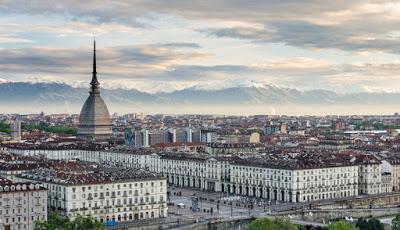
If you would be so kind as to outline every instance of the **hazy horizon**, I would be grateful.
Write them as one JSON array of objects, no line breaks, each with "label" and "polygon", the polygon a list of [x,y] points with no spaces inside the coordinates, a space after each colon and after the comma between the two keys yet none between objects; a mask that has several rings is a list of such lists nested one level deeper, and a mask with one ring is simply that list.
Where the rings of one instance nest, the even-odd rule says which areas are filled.
[{"label": "hazy horizon", "polygon": [[[27,1],[21,0],[0,0],[0,82],[60,82],[76,87],[88,88],[92,73],[93,39],[97,40],[97,71],[101,87],[109,89],[134,89],[153,94],[191,88],[202,89],[223,89],[233,87],[255,87],[269,85],[302,91],[313,90],[328,90],[340,94],[365,93],[400,93],[400,25],[400,3],[393,1],[378,2],[374,1],[319,2],[314,0],[277,2],[273,1],[155,1],[149,0],[127,1],[119,0],[104,2],[67,0],[51,4],[45,0]],[[243,114],[265,113],[294,114],[392,114],[398,109],[393,99],[382,105],[383,97],[373,103],[365,102],[342,104],[330,101],[317,107],[287,103],[274,105],[269,103],[251,105],[256,101],[266,102],[258,92],[251,92],[252,100],[244,101],[236,106],[223,104],[216,106],[188,102],[177,106],[165,105],[128,109],[118,104],[108,103],[111,112],[138,110],[147,113],[208,113]],[[18,111],[22,109],[37,111],[46,104],[37,103],[29,96],[24,103],[33,105],[1,108],[2,111]],[[62,105],[55,108],[47,108],[48,112],[65,110]],[[79,113],[79,106],[76,107],[67,109]],[[46,99],[46,95],[39,95],[39,100]],[[285,91],[277,96],[285,98]],[[267,96],[274,97],[274,91]]]},{"label": "hazy horizon", "polygon": [[[256,105],[252,106],[241,106],[239,110],[236,106],[208,106],[206,110],[204,105],[180,106],[167,106],[163,107],[157,106],[125,106],[115,106],[111,104],[107,104],[110,114],[118,113],[119,115],[131,113],[141,113],[153,115],[156,114],[171,114],[175,115],[184,114],[221,115],[241,115],[245,116],[252,115],[275,115],[302,116],[306,115],[315,116],[342,115],[392,115],[400,111],[400,107],[397,105],[383,105],[377,106],[369,105],[360,106],[348,105],[341,106],[323,105],[289,105],[281,106],[277,105],[265,106]],[[40,106],[40,105],[20,107],[15,107],[11,105],[5,109],[1,108],[1,113],[6,114],[18,113],[21,114],[36,114],[43,112],[46,114],[59,114],[63,113],[72,114],[79,114],[81,109],[80,105],[70,106],[65,111],[65,107],[51,107],[47,105]],[[375,108],[373,113],[371,110],[371,106]]]}]

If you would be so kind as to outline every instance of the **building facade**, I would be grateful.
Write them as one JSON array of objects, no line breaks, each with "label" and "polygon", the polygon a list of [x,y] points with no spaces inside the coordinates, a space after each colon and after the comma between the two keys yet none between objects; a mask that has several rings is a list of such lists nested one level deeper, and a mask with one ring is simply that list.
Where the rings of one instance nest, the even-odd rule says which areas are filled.
[{"label": "building facade", "polygon": [[246,196],[253,196],[271,200],[275,200],[287,202],[299,202],[355,196],[362,194],[378,194],[387,191],[388,183],[393,183],[384,178],[385,190],[382,190],[382,173],[379,159],[367,154],[345,154],[292,156],[288,155],[249,159],[232,156],[213,156],[202,154],[172,153],[150,153],[127,150],[99,151],[94,151],[74,149],[46,150],[33,150],[9,149],[14,153],[26,155],[45,155],[52,159],[78,159],[82,160],[148,170],[161,174],[166,177],[169,184],[181,187],[190,187],[219,192],[229,193]]},{"label": "building facade", "polygon": [[34,226],[34,222],[38,220],[47,220],[47,190],[40,183],[17,183],[4,179],[0,179],[0,196],[1,200],[0,205],[0,228],[6,230],[32,230]]},{"label": "building facade", "polygon": [[69,174],[65,172],[60,173],[55,170],[45,169],[35,170],[35,172],[25,173],[20,176],[21,180],[41,182],[48,190],[48,208],[60,214],[72,218],[78,215],[90,215],[103,222],[112,220],[120,222],[147,219],[163,218],[167,216],[167,206],[166,201],[167,183],[165,178],[141,170],[108,168],[104,171],[88,172],[81,174],[75,173]]}]

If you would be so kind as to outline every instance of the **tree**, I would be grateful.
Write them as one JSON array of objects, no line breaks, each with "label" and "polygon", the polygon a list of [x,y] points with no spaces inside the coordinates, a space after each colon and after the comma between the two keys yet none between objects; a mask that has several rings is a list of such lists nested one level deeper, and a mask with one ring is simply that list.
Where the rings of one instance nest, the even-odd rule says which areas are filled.
[{"label": "tree", "polygon": [[[368,220],[368,226],[370,226],[366,229],[369,230],[384,230],[384,226],[380,221],[380,220],[376,218],[372,218]],[[362,230],[364,229],[360,227],[361,230]]]},{"label": "tree", "polygon": [[251,222],[247,229],[250,230],[296,230],[297,228],[289,219],[283,218],[276,218],[272,221],[268,218],[259,218]]},{"label": "tree", "polygon": [[297,228],[289,219],[285,218],[275,218],[273,221],[273,223],[275,227],[275,229],[280,230],[296,230]]},{"label": "tree", "polygon": [[297,227],[297,230],[307,230],[307,228],[305,226],[301,225]]},{"label": "tree", "polygon": [[364,230],[369,229],[368,222],[365,218],[359,218],[356,223],[356,227],[357,227],[362,230]]},{"label": "tree", "polygon": [[101,222],[98,220],[92,217],[82,216],[83,215],[78,215],[71,224],[72,224],[72,229],[76,229],[95,230],[100,230],[104,228]]},{"label": "tree", "polygon": [[252,221],[249,225],[247,229],[250,230],[259,230],[263,229],[268,230],[275,230],[275,227],[273,222],[268,218],[257,218],[256,220]]},{"label": "tree", "polygon": [[356,223],[356,226],[361,230],[384,230],[384,225],[379,221],[381,220],[374,218],[370,218],[372,219],[367,220],[364,218],[359,218]]},{"label": "tree", "polygon": [[104,229],[104,227],[101,222],[94,218],[90,216],[85,216],[79,215],[74,218],[74,220],[71,220],[66,217],[60,216],[53,212],[54,213],[51,213],[49,218],[46,222],[45,220],[39,221],[35,221],[34,224],[34,230],[100,230]]},{"label": "tree", "polygon": [[329,226],[328,230],[358,230],[360,229],[356,227],[343,221],[339,221],[334,223],[330,225]]},{"label": "tree", "polygon": [[392,230],[400,230],[400,214],[395,215],[397,216],[392,220]]}]

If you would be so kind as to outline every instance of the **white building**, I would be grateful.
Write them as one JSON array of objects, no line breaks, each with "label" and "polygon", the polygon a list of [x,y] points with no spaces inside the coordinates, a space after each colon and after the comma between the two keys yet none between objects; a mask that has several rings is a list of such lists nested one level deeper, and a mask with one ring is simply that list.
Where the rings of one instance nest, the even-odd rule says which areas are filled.
[{"label": "white building", "polygon": [[166,202],[167,186],[166,179],[155,174],[150,173],[146,171],[122,168],[100,168],[102,169],[85,170],[81,172],[76,171],[70,172],[48,169],[40,169],[29,173],[25,173],[20,176],[20,180],[42,182],[48,190],[48,208],[72,219],[77,215],[90,215],[103,222],[114,220],[119,222],[143,219],[152,219],[166,217],[168,208]]},{"label": "white building", "polygon": [[153,154],[136,150],[116,151],[101,151],[70,149],[24,149],[12,148],[11,152],[24,155],[45,155],[52,159],[77,159],[120,166],[145,169],[161,174],[167,178],[168,183],[175,186],[190,187],[219,192],[228,192],[248,196],[254,196],[272,200],[278,200],[290,202],[301,202],[315,200],[354,196],[361,194],[378,194],[388,190],[390,180],[385,178],[384,191],[382,189],[381,162],[370,154],[345,153],[337,154],[332,153],[320,155],[316,154],[293,156],[286,155],[278,156],[274,161],[274,156],[264,156],[253,160],[236,157],[223,157],[218,156],[212,157],[200,154],[161,153]]},{"label": "white building", "polygon": [[0,196],[1,200],[0,205],[0,228],[7,230],[31,230],[34,226],[34,221],[41,220],[47,220],[47,191],[41,184],[35,183],[15,183],[6,179],[0,179]]},{"label": "white building", "polygon": [[254,158],[255,159],[246,159],[236,162],[231,165],[231,179],[230,192],[238,195],[253,196],[273,200],[288,202],[301,202],[336,198],[352,196],[358,195],[358,166],[349,162],[345,162],[334,164],[328,161],[318,164],[311,159],[303,159],[299,161],[296,159],[270,159],[266,160]]},{"label": "white building", "polygon": [[12,135],[12,140],[17,141],[21,141],[21,121],[17,119],[13,121],[12,126],[12,130],[11,137]]}]

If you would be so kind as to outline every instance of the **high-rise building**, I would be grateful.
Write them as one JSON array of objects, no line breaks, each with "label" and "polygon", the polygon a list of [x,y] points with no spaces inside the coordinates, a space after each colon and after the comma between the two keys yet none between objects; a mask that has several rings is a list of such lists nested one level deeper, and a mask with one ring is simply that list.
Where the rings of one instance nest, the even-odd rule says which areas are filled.
[{"label": "high-rise building", "polygon": [[126,128],[125,131],[124,135],[125,145],[137,147],[148,147],[148,131],[144,129],[142,130],[137,130],[134,128]]},{"label": "high-rise building", "polygon": [[13,121],[12,128],[12,140],[16,141],[20,141],[21,139],[21,121],[17,119]]},{"label": "high-rise building", "polygon": [[97,79],[96,64],[96,53],[95,40],[94,43],[94,47],[93,66],[92,79],[90,83],[91,87],[90,94],[83,106],[80,115],[78,129],[78,138],[93,141],[105,141],[109,140],[112,134],[112,127],[111,123],[108,109],[105,103],[100,95],[100,84]]},{"label": "high-rise building", "polygon": [[200,133],[200,142],[209,143],[211,143],[216,142],[217,138],[217,133],[213,130],[201,130]]},{"label": "high-rise building", "polygon": [[170,134],[172,135],[172,142],[174,143],[178,142],[179,143],[184,143],[191,142],[191,140],[188,140],[191,138],[190,129],[177,128],[173,128],[175,129],[170,130]]},{"label": "high-rise building", "polygon": [[149,131],[147,136],[148,138],[148,145],[152,145],[166,143],[171,143],[172,141],[170,137],[170,132],[169,134],[168,130],[152,130],[150,133]]}]

